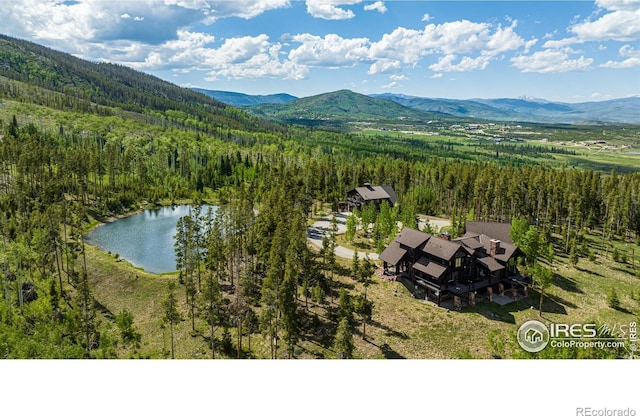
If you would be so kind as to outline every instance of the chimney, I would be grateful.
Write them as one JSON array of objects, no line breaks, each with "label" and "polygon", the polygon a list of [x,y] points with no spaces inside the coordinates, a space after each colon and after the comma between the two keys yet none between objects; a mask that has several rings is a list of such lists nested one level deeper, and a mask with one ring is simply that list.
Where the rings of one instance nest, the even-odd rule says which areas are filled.
[{"label": "chimney", "polygon": [[451,239],[451,234],[447,231],[445,231],[441,233],[441,238],[445,240],[450,241]]},{"label": "chimney", "polygon": [[495,257],[496,253],[500,250],[500,240],[493,239],[491,240],[490,241],[490,248],[489,253],[491,257]]}]

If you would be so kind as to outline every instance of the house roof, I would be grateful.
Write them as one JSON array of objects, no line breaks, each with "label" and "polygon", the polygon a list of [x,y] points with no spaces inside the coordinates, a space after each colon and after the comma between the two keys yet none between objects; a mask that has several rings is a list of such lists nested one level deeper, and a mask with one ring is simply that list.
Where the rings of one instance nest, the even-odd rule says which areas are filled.
[{"label": "house roof", "polygon": [[[463,243],[462,244],[472,250],[475,250],[483,247],[483,245],[475,235],[473,235],[473,236],[469,233],[467,233],[464,237],[457,238],[452,241]],[[470,234],[469,236],[466,235]]]},{"label": "house roof", "polygon": [[[494,258],[503,262],[506,263],[511,259],[518,249],[515,245],[502,241],[500,241],[500,247],[495,254]],[[487,253],[491,252],[490,251],[490,242],[493,238],[483,234],[479,236],[479,240],[483,245]]]},{"label": "house roof", "polygon": [[426,257],[422,257],[414,264],[413,268],[422,272],[434,278],[439,279],[443,275],[446,270],[446,268],[434,262],[430,261]]},{"label": "house roof", "polygon": [[414,229],[405,227],[396,237],[394,240],[395,241],[405,246],[415,249],[430,239],[430,235]]},{"label": "house roof", "polygon": [[423,252],[444,260],[450,260],[454,256],[456,252],[462,248],[460,243],[439,238],[430,238],[427,242],[422,250]]},{"label": "house roof", "polygon": [[510,244],[514,244],[510,236],[511,224],[509,223],[502,223],[478,221],[467,221],[465,224],[465,233],[472,233],[475,235],[481,235],[483,234]]},{"label": "house roof", "polygon": [[390,245],[379,255],[379,258],[384,261],[395,266],[398,264],[407,252],[407,250],[400,247],[399,243],[393,240]]},{"label": "house roof", "polygon": [[394,190],[392,186],[390,185],[382,185],[382,187],[386,192],[389,196],[389,198],[392,204],[396,204],[398,200]]},{"label": "house roof", "polygon": [[[355,192],[359,194],[365,201],[382,200],[388,199],[389,201],[393,203],[397,202],[397,198],[391,186],[376,186],[366,185],[368,186],[358,187],[352,190],[351,192]],[[391,193],[390,195],[389,190]]]},{"label": "house roof", "polygon": [[478,261],[479,262],[483,264],[488,268],[490,272],[494,272],[506,268],[500,264],[492,257],[482,257],[484,258],[479,258]]}]

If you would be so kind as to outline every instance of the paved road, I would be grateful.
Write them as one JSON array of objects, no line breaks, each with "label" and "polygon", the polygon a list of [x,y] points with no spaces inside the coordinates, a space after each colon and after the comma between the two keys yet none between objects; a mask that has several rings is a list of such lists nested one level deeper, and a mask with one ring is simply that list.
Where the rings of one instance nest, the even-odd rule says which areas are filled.
[{"label": "paved road", "polygon": [[[320,249],[322,248],[322,238],[329,233],[331,222],[333,215],[329,215],[320,219],[308,228],[307,235],[310,242]],[[336,214],[338,229],[337,234],[344,234],[346,231],[346,217],[351,213],[338,213]],[[352,259],[354,255],[354,250],[338,245],[335,249],[336,256],[348,259]],[[369,258],[372,260],[378,260],[378,253],[369,253]],[[359,256],[362,260],[365,256],[364,253],[359,252]]]}]

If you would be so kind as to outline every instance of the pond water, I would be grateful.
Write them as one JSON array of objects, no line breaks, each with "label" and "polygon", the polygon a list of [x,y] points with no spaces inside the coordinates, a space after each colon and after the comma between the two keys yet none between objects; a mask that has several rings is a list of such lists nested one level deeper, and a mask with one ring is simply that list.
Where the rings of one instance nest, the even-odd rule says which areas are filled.
[{"label": "pond water", "polygon": [[[191,210],[191,205],[178,206],[149,209],[134,215],[101,225],[90,232],[85,238],[87,242],[107,252],[115,253],[137,267],[143,268],[145,271],[158,274],[176,271],[176,264],[174,248],[174,236],[176,232],[176,226],[179,218],[189,214]],[[215,210],[216,206],[204,206],[201,213],[206,213],[209,208]]]}]

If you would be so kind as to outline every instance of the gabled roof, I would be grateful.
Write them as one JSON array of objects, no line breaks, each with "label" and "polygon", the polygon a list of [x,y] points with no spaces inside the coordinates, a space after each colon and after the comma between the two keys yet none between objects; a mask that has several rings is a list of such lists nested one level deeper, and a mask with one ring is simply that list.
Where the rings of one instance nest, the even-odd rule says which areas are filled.
[{"label": "gabled roof", "polygon": [[472,250],[475,250],[483,247],[483,244],[479,241],[478,236],[472,235],[467,236],[468,232],[464,237],[457,238],[452,241],[463,243],[462,244]]},{"label": "gabled roof", "polygon": [[386,192],[389,196],[390,201],[392,204],[396,204],[398,200],[394,190],[392,186],[390,185],[382,185],[382,187]]},{"label": "gabled roof", "polygon": [[384,261],[395,266],[399,263],[407,252],[407,250],[400,247],[399,243],[392,241],[390,245],[379,255],[379,258]]},{"label": "gabled roof", "polygon": [[363,199],[365,201],[384,200],[388,200],[393,203],[397,202],[397,198],[391,186],[376,186],[366,185],[368,186],[358,187],[349,192],[355,192],[359,194]]},{"label": "gabled roof", "polygon": [[[515,245],[502,241],[500,241],[500,247],[495,254],[494,258],[503,262],[506,263],[512,258],[518,249]],[[493,238],[483,234],[479,236],[479,240],[483,245],[487,254],[490,252],[490,242]]]},{"label": "gabled roof", "polygon": [[425,257],[421,257],[413,266],[413,268],[422,272],[434,278],[439,279],[443,275],[446,270],[446,268],[434,262],[429,260]]},{"label": "gabled roof", "polygon": [[420,231],[411,228],[405,227],[396,237],[393,241],[399,242],[398,243],[411,248],[416,249],[430,239],[430,235]]},{"label": "gabled roof", "polygon": [[490,272],[494,272],[506,268],[500,264],[492,257],[482,257],[484,258],[479,258],[478,261],[479,262],[483,264],[488,268]]},{"label": "gabled roof", "polygon": [[509,223],[502,223],[478,221],[467,221],[465,224],[465,238],[469,232],[477,235],[481,235],[483,234],[510,244],[514,244],[510,236],[511,224]]},{"label": "gabled roof", "polygon": [[425,253],[444,260],[450,260],[454,256],[457,251],[463,249],[460,243],[439,238],[430,238],[427,242],[422,250]]}]

